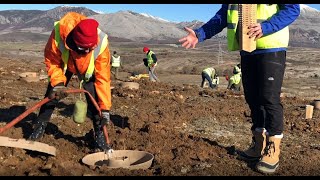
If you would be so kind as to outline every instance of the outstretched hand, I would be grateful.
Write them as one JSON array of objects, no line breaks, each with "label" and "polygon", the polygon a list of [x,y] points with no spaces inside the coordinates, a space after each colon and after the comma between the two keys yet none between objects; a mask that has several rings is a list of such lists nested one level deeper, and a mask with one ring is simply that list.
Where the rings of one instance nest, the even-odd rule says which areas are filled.
[{"label": "outstretched hand", "polygon": [[198,43],[198,39],[194,31],[195,30],[190,29],[192,28],[185,27],[185,29],[189,34],[186,36],[180,39],[179,38],[179,43],[180,41],[182,43],[182,47],[185,47],[187,49],[191,48],[189,47],[195,48],[196,44]]}]

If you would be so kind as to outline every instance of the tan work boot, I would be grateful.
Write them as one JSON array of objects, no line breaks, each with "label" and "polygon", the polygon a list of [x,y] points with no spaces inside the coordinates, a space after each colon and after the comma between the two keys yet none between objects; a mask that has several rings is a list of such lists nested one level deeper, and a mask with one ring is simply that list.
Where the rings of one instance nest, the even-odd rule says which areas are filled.
[{"label": "tan work boot", "polygon": [[240,157],[239,158],[244,160],[251,161],[258,161],[261,157],[263,153],[266,146],[266,132],[264,128],[256,128],[255,131],[252,131],[253,136],[252,138],[252,142],[249,148],[250,149],[248,149],[244,151],[239,154]]},{"label": "tan work boot", "polygon": [[281,140],[283,136],[284,135],[278,135],[274,136],[270,136],[267,141],[267,146],[265,150],[265,152],[263,156],[257,164],[256,166],[257,170],[263,173],[274,173],[278,167],[279,165],[280,146]]}]

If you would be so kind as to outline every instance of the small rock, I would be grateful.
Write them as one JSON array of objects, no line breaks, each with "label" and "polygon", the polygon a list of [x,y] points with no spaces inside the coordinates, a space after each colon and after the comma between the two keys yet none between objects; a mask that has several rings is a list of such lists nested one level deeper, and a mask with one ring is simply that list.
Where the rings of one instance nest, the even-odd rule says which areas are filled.
[{"label": "small rock", "polygon": [[50,170],[52,168],[53,164],[54,163],[49,163],[47,164],[43,167],[40,169],[45,170]]},{"label": "small rock", "polygon": [[95,176],[95,175],[87,173],[84,173],[83,176]]}]

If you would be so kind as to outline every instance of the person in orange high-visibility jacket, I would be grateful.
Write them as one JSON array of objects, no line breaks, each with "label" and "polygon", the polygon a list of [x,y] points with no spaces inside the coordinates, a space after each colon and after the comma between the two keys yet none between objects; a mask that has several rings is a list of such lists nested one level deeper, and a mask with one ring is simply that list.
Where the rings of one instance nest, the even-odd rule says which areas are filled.
[{"label": "person in orange high-visibility jacket", "polygon": [[104,124],[108,124],[110,120],[110,116],[109,112],[111,108],[110,71],[110,53],[108,45],[108,36],[98,28],[99,24],[96,20],[87,18],[86,16],[73,12],[68,12],[59,21],[55,22],[53,30],[45,47],[44,55],[46,68],[49,79],[48,87],[45,96],[53,99],[50,102],[42,106],[37,119],[36,119],[33,132],[28,140],[38,140],[43,136],[45,129],[56,106],[59,100],[67,96],[65,91],[69,81],[75,73],[83,84],[80,85],[94,97],[98,104],[102,113],[102,119],[99,115],[99,112],[93,104],[86,93],[86,97],[88,106],[88,117],[93,121],[95,145],[95,150],[105,150],[109,148],[106,143],[102,129]]}]

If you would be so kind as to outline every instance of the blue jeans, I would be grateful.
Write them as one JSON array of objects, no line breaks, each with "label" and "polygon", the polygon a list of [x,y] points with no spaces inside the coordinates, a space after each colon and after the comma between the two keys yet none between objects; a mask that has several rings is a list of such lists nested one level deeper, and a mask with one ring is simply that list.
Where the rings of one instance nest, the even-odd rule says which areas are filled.
[{"label": "blue jeans", "polygon": [[216,85],[212,83],[212,79],[210,77],[207,73],[202,72],[202,79],[201,86],[203,89],[204,85],[206,79],[209,83],[209,85],[212,89],[216,87]]}]

